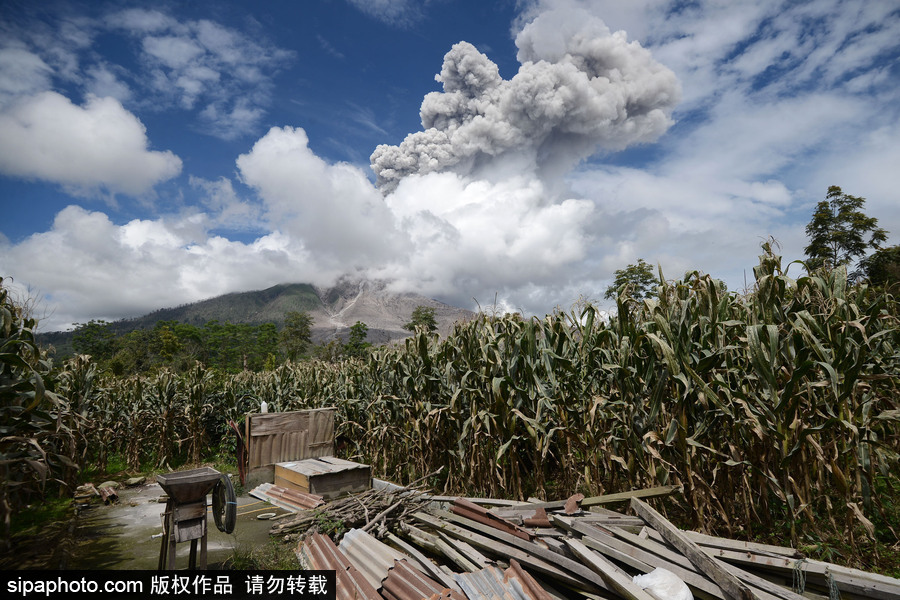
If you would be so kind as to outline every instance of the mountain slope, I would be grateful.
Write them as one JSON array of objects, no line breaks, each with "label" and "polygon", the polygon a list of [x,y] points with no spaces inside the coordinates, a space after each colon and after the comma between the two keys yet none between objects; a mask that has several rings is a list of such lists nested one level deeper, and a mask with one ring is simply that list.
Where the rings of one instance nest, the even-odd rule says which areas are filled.
[{"label": "mountain slope", "polygon": [[[312,338],[316,344],[333,339],[347,340],[350,328],[359,320],[368,326],[368,341],[374,344],[381,344],[405,338],[411,334],[402,327],[409,320],[414,309],[420,305],[434,308],[439,333],[447,333],[455,322],[470,318],[474,312],[451,306],[420,295],[409,293],[398,294],[388,291],[385,282],[343,279],[332,287],[320,288],[307,284],[281,284],[262,290],[229,294],[177,307],[161,309],[138,318],[116,321],[110,325],[119,336],[137,329],[152,329],[158,321],[175,321],[201,326],[212,319],[222,322],[256,324],[272,322],[281,328],[286,313],[292,311],[307,311],[313,319]],[[39,335],[41,342],[55,347],[59,356],[71,355],[71,332],[51,332]]]}]

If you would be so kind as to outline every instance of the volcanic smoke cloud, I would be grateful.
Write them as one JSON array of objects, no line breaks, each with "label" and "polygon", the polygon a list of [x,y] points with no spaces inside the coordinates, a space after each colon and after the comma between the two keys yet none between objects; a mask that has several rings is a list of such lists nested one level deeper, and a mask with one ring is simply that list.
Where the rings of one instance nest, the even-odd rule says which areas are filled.
[{"label": "volcanic smoke cloud", "polygon": [[671,114],[680,97],[680,86],[674,73],[654,60],[649,52],[636,41],[628,43],[625,32],[611,33],[604,23],[585,11],[576,19],[569,10],[545,12],[523,28],[516,39],[520,70],[510,81],[501,78],[497,65],[468,42],[459,42],[445,56],[441,73],[436,76],[444,91],[427,94],[419,110],[424,131],[409,134],[399,146],[379,145],[371,156],[371,163],[379,190],[388,195],[407,175],[446,171],[478,178],[487,177],[506,164],[538,173],[542,178],[564,174],[579,161],[600,150],[618,151],[632,144],[654,141],[672,125]]}]

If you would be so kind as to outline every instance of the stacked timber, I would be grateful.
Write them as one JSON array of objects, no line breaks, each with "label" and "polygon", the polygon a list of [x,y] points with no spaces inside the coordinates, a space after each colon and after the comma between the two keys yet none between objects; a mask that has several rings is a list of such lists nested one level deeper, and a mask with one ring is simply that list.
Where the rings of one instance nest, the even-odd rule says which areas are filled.
[{"label": "stacked timber", "polygon": [[[365,574],[339,587],[338,600],[365,597],[375,600],[418,600],[424,598],[531,600],[594,599],[663,600],[670,598],[647,586],[645,574],[665,573],[700,600],[759,600],[848,599],[900,600],[900,580],[807,558],[794,549],[726,539],[678,529],[643,499],[669,494],[677,488],[669,486],[589,498],[578,496],[554,502],[516,502],[492,499],[440,497],[420,492],[393,493],[391,507],[395,517],[386,528],[382,511],[366,510],[370,518],[357,519],[359,510],[353,513],[358,527],[326,554],[319,550],[324,544],[319,534],[306,534],[296,550],[305,566]],[[606,508],[623,502],[629,514]],[[366,579],[365,594],[361,594],[356,579]]]}]

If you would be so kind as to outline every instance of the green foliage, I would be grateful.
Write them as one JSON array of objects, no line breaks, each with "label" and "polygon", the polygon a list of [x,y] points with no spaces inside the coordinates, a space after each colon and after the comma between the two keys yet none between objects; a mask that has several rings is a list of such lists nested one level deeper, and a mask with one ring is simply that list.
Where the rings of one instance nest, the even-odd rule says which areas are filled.
[{"label": "green foliage", "polygon": [[896,292],[896,287],[900,282],[900,244],[878,250],[860,262],[860,268],[871,285],[881,288],[888,288]]},{"label": "green foliage", "polygon": [[[887,231],[877,226],[877,218],[867,216],[863,211],[865,199],[844,193],[839,186],[830,186],[827,191],[826,200],[819,202],[806,229],[809,242],[804,251],[808,258],[807,267],[811,272],[821,268],[830,269],[849,264],[854,260],[865,255],[867,248],[878,248],[887,238]],[[869,240],[864,239],[868,233]]]},{"label": "green foliage", "polygon": [[621,295],[638,300],[655,297],[656,293],[656,288],[659,284],[659,279],[654,275],[652,266],[647,263],[640,257],[637,264],[629,264],[625,269],[615,270],[614,275],[614,282],[607,289],[604,295],[605,299],[615,299]]},{"label": "green foliage", "polygon": [[289,360],[295,361],[306,353],[311,341],[312,318],[307,312],[291,311],[285,314],[284,325],[279,337],[279,342],[282,350]]},{"label": "green foliage", "polygon": [[226,563],[227,568],[237,570],[282,570],[293,571],[298,569],[300,565],[292,546],[275,540],[271,540],[263,545],[254,545],[250,548],[245,544],[241,544],[236,547],[230,563]]},{"label": "green foliage", "polygon": [[210,367],[232,372],[248,369],[257,370],[273,367],[278,351],[280,336],[274,323],[264,323],[259,325],[223,323],[213,320],[200,327],[173,321],[158,321],[152,330],[134,330],[116,337],[110,325],[92,321],[90,326],[80,326],[77,334],[92,341],[100,338],[98,331],[103,331],[103,352],[87,352],[90,348],[83,343],[76,345],[96,360],[99,365],[110,370],[116,376],[144,373],[166,367],[179,371],[189,371],[197,360]]},{"label": "green foliage", "polygon": [[368,335],[368,325],[358,320],[351,328],[348,341],[344,346],[344,355],[351,357],[360,357],[364,355],[372,345],[365,341]]},{"label": "green foliage", "polygon": [[433,332],[437,330],[438,326],[436,321],[434,308],[418,305],[413,311],[411,315],[410,321],[403,326],[404,329],[409,331],[414,332],[421,328],[428,332]]},{"label": "green foliage", "polygon": [[50,362],[42,355],[34,339],[35,320],[26,315],[23,306],[14,302],[0,277],[0,519],[4,544],[8,540],[14,514],[33,498],[41,498],[49,486],[73,484],[76,478],[77,435],[80,415],[71,410],[65,398],[54,393]]},{"label": "green foliage", "polygon": [[114,350],[114,345],[116,336],[109,323],[103,320],[92,320],[87,323],[75,325],[72,341],[73,347],[77,353],[91,356],[98,361],[103,361],[112,357]]},{"label": "green foliage", "polygon": [[317,532],[323,535],[329,536],[333,539],[339,539],[346,531],[346,525],[342,519],[338,517],[333,517],[323,512],[317,512],[313,525]]}]

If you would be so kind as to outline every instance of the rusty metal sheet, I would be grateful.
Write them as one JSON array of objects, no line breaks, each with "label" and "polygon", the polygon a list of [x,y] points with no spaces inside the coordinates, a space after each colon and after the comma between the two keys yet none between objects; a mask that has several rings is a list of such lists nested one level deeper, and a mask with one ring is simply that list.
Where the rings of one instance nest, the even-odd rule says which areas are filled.
[{"label": "rusty metal sheet", "polygon": [[382,595],[385,600],[467,600],[465,595],[450,589],[437,582],[411,566],[405,559],[396,562],[383,583]]},{"label": "rusty metal sheet", "polygon": [[487,567],[477,572],[456,574],[454,576],[469,600],[552,600],[552,598],[531,575],[524,570],[518,562],[513,559],[510,567],[504,571],[496,567]]},{"label": "rusty metal sheet", "polygon": [[251,491],[249,495],[268,502],[283,509],[293,512],[315,508],[324,504],[324,500],[322,496],[292,490],[269,483],[262,483]]},{"label": "rusty metal sheet", "polygon": [[302,566],[307,569],[324,570],[334,570],[336,574],[336,600],[384,600],[369,582],[350,562],[340,551],[330,538],[321,534],[313,533],[300,545],[297,554]]},{"label": "rusty metal sheet", "polygon": [[552,596],[542,587],[534,577],[523,568],[517,560],[511,558],[510,567],[504,572],[505,578],[517,580],[522,587],[524,593],[529,600],[553,600]]},{"label": "rusty metal sheet", "polygon": [[382,587],[382,582],[387,576],[396,561],[407,559],[408,557],[391,547],[379,541],[375,537],[360,529],[352,529],[345,533],[338,548],[362,574],[376,590]]},{"label": "rusty metal sheet", "polygon": [[115,490],[111,487],[99,487],[99,493],[105,504],[118,503],[119,498]]},{"label": "rusty metal sheet", "polygon": [[546,510],[543,508],[537,508],[533,516],[529,517],[523,519],[523,526],[531,527],[549,528],[553,526],[548,517]]},{"label": "rusty metal sheet", "polygon": [[469,501],[463,498],[456,498],[450,508],[452,512],[462,517],[467,518],[492,527],[527,541],[531,541],[532,535],[515,524],[492,513],[488,510]]},{"label": "rusty metal sheet", "polygon": [[584,494],[578,493],[571,496],[566,500],[564,507],[565,514],[570,515],[574,514],[582,509],[580,507],[581,503],[585,498]]},{"label": "rusty metal sheet", "polygon": [[487,567],[481,570],[469,573],[458,573],[453,576],[469,600],[530,600],[523,592],[521,587],[505,581],[503,571],[496,567]]},{"label": "rusty metal sheet", "polygon": [[308,509],[315,508],[324,504],[324,498],[319,495],[292,490],[281,486],[277,486],[273,485],[270,489],[268,493],[273,496],[302,509]]}]

